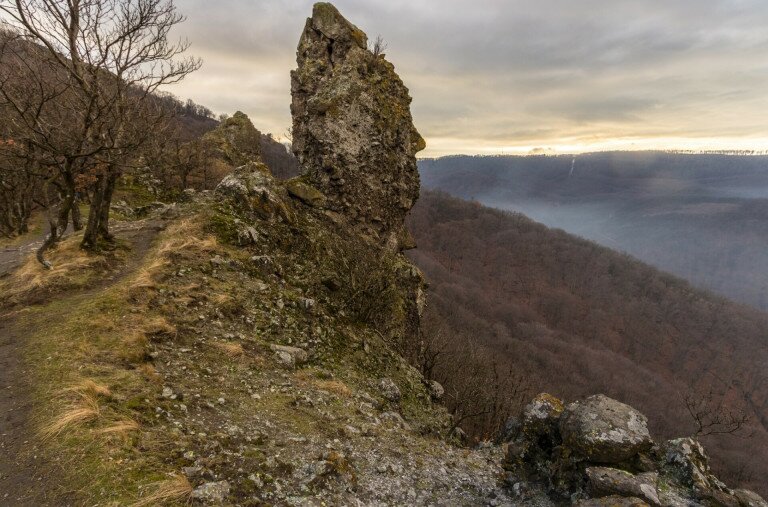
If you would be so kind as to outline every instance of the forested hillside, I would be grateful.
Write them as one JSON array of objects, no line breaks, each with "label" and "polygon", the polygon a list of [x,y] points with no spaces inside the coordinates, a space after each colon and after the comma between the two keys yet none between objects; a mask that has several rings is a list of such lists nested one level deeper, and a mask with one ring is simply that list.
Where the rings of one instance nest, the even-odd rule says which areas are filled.
[{"label": "forested hillside", "polygon": [[693,154],[654,152],[617,152],[566,156],[493,157],[450,157],[419,162],[425,187],[439,189],[466,199],[476,199],[489,206],[522,212],[535,220],[629,253],[653,265],[682,277],[699,286],[762,309],[768,309],[768,252],[764,247],[768,239],[768,157],[751,155]]},{"label": "forested hillside", "polygon": [[[698,429],[685,404],[704,409],[711,421],[736,423],[742,413],[750,418],[746,427],[732,434],[703,437],[724,477],[733,482],[751,481],[752,487],[765,489],[764,472],[768,467],[768,380],[764,374],[768,358],[768,317],[762,313],[709,294],[634,259],[561,231],[549,229],[519,214],[500,211],[433,192],[424,192],[409,221],[419,247],[410,254],[430,281],[429,318],[445,328],[432,346],[443,351],[444,357],[471,342],[500,371],[511,368],[527,379],[533,389],[571,398],[602,392],[639,408],[653,419],[652,431],[665,436],[696,433]],[[462,373],[450,366],[441,371],[439,359],[434,377],[450,385]],[[725,424],[712,429],[729,431]]]}]

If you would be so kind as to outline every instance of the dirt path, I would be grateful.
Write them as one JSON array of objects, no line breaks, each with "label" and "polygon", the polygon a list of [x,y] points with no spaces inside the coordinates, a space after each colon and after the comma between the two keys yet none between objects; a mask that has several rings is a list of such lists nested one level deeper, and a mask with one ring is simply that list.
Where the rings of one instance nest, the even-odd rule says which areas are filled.
[{"label": "dirt path", "polygon": [[[44,453],[33,431],[30,419],[33,387],[30,383],[33,375],[24,359],[24,352],[27,336],[40,330],[33,327],[40,322],[54,322],[56,317],[47,314],[40,320],[25,318],[24,322],[34,322],[23,327],[17,311],[0,315],[0,506],[6,507],[27,506],[66,506],[75,504],[75,492],[68,492],[65,484],[58,483],[56,461],[44,459]],[[131,253],[127,263],[104,283],[76,294],[69,293],[56,296],[72,298],[72,306],[96,296],[136,270],[149,249],[158,232],[164,228],[163,222],[149,221],[123,224],[115,228],[116,236],[131,245]],[[26,247],[21,247],[14,255],[0,256],[0,262],[6,260],[6,265],[17,266],[34,247],[31,241]],[[33,312],[43,312],[42,305],[29,310]]]}]

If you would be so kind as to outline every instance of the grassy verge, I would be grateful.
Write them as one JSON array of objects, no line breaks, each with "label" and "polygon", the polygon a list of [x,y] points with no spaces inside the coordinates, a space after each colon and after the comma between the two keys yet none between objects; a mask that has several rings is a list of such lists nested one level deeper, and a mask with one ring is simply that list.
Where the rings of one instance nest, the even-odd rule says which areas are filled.
[{"label": "grassy verge", "polygon": [[[154,505],[184,500],[192,490],[189,483],[163,460],[163,451],[174,436],[153,431],[154,418],[153,405],[161,390],[157,373],[148,358],[148,343],[154,337],[175,333],[173,326],[141,304],[140,292],[151,289],[156,271],[166,264],[169,252],[192,237],[187,223],[184,227],[173,227],[163,235],[137,271],[114,284],[72,296],[57,298],[46,304],[22,311],[17,324],[31,331],[26,360],[34,367],[36,421],[39,434],[46,442],[52,456],[60,456],[61,469],[70,473],[63,482],[69,491],[77,491],[79,499],[85,505]],[[27,266],[14,275],[14,281],[26,280],[44,292],[50,292],[51,285],[60,288],[63,280],[70,287],[86,288],[98,280],[96,265],[107,261],[103,257],[86,255],[76,248],[77,238],[70,238],[52,257],[55,262],[66,255],[70,262],[56,262],[52,272],[37,275],[34,266]]]}]

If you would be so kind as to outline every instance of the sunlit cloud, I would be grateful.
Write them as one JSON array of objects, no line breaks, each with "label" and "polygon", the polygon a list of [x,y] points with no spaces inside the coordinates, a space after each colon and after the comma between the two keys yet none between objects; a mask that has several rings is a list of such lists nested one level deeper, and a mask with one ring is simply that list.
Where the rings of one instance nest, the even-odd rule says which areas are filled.
[{"label": "sunlit cloud", "polygon": [[[764,149],[768,143],[768,124],[763,117],[768,105],[768,4],[762,0],[579,0],[488,0],[481,2],[462,0],[407,1],[403,0],[341,0],[334,3],[352,21],[373,37],[380,33],[388,43],[387,55],[411,90],[415,123],[429,143],[423,157],[457,153],[507,153],[546,148],[560,152],[612,149]],[[311,12],[312,1],[177,0],[178,7],[189,18],[176,34],[190,39],[192,51],[206,61],[202,70],[168,91],[204,104],[223,114],[243,109],[260,129],[281,136],[290,125],[289,71],[295,67],[295,48],[306,18]]]}]

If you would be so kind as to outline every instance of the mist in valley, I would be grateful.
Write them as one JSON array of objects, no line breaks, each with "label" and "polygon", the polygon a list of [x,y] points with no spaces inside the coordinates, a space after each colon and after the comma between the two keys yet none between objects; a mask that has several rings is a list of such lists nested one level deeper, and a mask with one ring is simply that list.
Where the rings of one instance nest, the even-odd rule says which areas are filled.
[{"label": "mist in valley", "polygon": [[768,308],[768,200],[768,157],[751,155],[685,154],[658,152],[617,152],[566,156],[491,157],[449,157],[420,161],[423,185],[503,210],[519,212],[550,227],[557,228],[631,255],[662,269],[685,278],[697,286],[764,310]]}]

